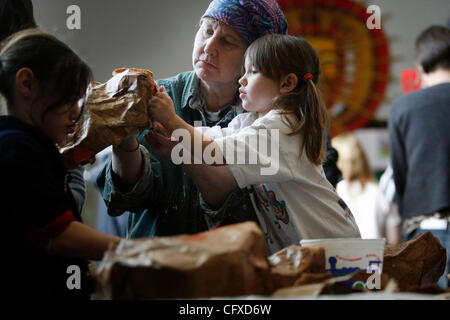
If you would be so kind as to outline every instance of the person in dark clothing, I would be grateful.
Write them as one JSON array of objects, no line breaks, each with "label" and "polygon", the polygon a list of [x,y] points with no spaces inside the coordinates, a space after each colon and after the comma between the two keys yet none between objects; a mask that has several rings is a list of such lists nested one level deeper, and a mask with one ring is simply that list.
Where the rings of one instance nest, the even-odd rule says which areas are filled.
[{"label": "person in dark clothing", "polygon": [[328,181],[332,184],[335,189],[338,182],[342,180],[342,173],[339,169],[337,165],[339,154],[336,149],[332,147],[331,143],[331,139],[329,134],[326,130],[325,134],[326,136],[326,147],[327,145],[326,154],[323,163],[324,172]]},{"label": "person in dark clothing", "polygon": [[33,28],[37,27],[34,17],[33,12],[33,8],[31,0],[2,0],[0,3],[0,41],[6,38],[10,35],[16,32],[29,28]]},{"label": "person in dark clothing", "polygon": [[416,61],[422,80],[422,89],[402,97],[395,101],[390,109],[389,124],[391,159],[396,189],[396,196],[399,208],[399,212],[403,221],[403,232],[406,241],[425,231],[431,231],[447,249],[447,268],[439,283],[440,287],[448,288],[448,281],[445,277],[449,270],[450,226],[450,137],[448,129],[450,121],[450,29],[443,26],[432,26],[424,31],[416,40]]},{"label": "person in dark clothing", "polygon": [[67,186],[65,165],[56,144],[64,142],[68,134],[74,131],[76,123],[82,109],[86,88],[91,78],[91,70],[69,47],[54,37],[37,29],[28,29],[14,34],[0,51],[0,93],[6,98],[8,115],[0,116],[0,209],[6,222],[2,238],[3,253],[10,264],[10,272],[2,284],[11,297],[46,298],[89,298],[92,290],[88,269],[88,259],[100,260],[111,242],[118,242],[119,238],[102,233],[83,224],[72,194]]}]

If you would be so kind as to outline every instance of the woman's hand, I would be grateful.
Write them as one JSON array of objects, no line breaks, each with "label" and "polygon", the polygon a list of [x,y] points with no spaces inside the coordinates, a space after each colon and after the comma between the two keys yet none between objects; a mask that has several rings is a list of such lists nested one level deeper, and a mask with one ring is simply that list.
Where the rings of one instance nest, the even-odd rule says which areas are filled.
[{"label": "woman's hand", "polygon": [[152,98],[150,102],[149,108],[149,112],[152,119],[156,121],[161,123],[165,127],[167,127],[170,121],[177,117],[172,99],[170,97],[167,93],[164,86],[159,86],[156,94]]}]

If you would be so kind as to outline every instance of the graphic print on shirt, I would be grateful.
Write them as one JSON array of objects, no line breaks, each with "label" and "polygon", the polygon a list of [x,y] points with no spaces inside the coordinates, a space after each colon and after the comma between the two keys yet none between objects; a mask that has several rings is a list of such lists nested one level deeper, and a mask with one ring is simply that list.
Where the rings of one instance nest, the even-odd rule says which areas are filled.
[{"label": "graphic print on shirt", "polygon": [[275,192],[271,190],[269,192],[264,184],[259,186],[255,188],[257,192],[258,192],[264,206],[274,214],[278,220],[281,220],[284,224],[288,224],[290,219],[287,211],[286,205],[284,200],[278,201]]},{"label": "graphic print on shirt", "polygon": [[260,222],[260,225],[265,237],[266,244],[270,252],[274,253],[289,245],[296,244],[298,245],[299,239],[298,233],[293,222],[291,220],[288,213],[286,204],[284,200],[279,200],[275,191],[271,190],[264,185],[253,186],[252,200],[256,213]]}]

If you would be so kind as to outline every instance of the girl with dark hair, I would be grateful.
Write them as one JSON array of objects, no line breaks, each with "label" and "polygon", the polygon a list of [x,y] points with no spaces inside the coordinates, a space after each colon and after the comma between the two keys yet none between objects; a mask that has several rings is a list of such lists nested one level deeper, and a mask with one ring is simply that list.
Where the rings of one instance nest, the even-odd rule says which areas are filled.
[{"label": "girl with dark hair", "polygon": [[52,36],[35,29],[29,29],[15,34],[0,51],[0,92],[6,97],[8,114],[0,117],[0,196],[1,210],[6,220],[3,236],[4,255],[12,262],[11,271],[4,283],[8,292],[19,296],[48,297],[72,297],[89,298],[91,287],[87,259],[100,260],[111,242],[118,242],[118,238],[99,232],[83,224],[71,193],[67,187],[66,171],[62,157],[55,145],[65,140],[68,133],[73,132],[83,106],[84,95],[91,78],[91,72],[88,66],[66,45]]},{"label": "girl with dark hair", "polygon": [[[325,148],[324,134],[327,124],[327,111],[316,86],[319,79],[319,59],[314,49],[302,38],[285,35],[267,35],[254,41],[247,50],[245,56],[245,72],[239,81],[243,108],[249,112],[236,116],[225,129],[202,127],[203,135],[176,115],[172,101],[162,86],[152,102],[151,113],[155,120],[160,122],[172,137],[179,134],[175,129],[185,129],[189,134],[188,139],[183,135],[182,146],[189,151],[191,146],[202,145],[202,157],[210,151],[215,163],[203,158],[203,163],[218,165],[225,163],[222,169],[234,178],[229,188],[230,192],[236,188],[251,188],[253,205],[266,238],[268,249],[272,253],[292,244],[298,244],[301,239],[316,238],[360,237],[359,230],[351,213],[324,175],[322,164]],[[214,206],[229,194],[215,194],[213,198],[209,197],[201,190],[206,202]],[[172,151],[172,161],[176,160],[175,155]],[[248,159],[259,159],[259,163],[254,161]],[[267,155],[267,150],[271,150],[271,155]],[[232,161],[238,158],[245,161]]]},{"label": "girl with dark hair", "polygon": [[[37,27],[33,13],[33,6],[31,0],[0,0],[0,47],[7,42],[7,38],[17,32],[27,29]],[[68,171],[67,174],[69,177],[69,186],[76,201],[79,212],[81,212],[86,198],[86,189],[83,176],[84,172],[84,166],[79,166],[76,168]],[[0,94],[0,115],[6,114],[6,104],[2,96]]]}]

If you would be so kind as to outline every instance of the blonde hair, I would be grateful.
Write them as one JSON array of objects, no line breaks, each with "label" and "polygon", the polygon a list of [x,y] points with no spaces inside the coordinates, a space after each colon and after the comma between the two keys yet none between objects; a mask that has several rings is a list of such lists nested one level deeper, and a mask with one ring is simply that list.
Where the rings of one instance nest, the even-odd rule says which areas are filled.
[{"label": "blonde hair", "polygon": [[344,133],[332,139],[332,145],[338,152],[338,159],[337,164],[342,173],[343,179],[351,182],[355,181],[359,181],[363,189],[364,189],[366,183],[375,180],[365,153],[356,137],[351,133]]}]

